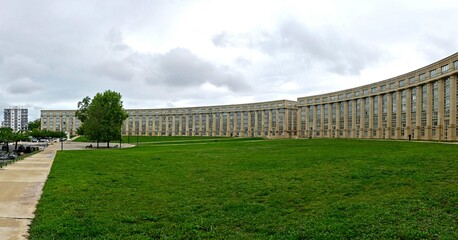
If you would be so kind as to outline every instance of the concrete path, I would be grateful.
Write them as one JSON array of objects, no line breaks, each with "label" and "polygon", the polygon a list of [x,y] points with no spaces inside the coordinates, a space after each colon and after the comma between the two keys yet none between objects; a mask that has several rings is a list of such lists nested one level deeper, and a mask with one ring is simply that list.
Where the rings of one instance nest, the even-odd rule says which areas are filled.
[{"label": "concrete path", "polygon": [[[16,240],[27,239],[29,226],[33,219],[37,204],[41,196],[43,188],[49,173],[57,151],[63,147],[63,150],[83,150],[89,143],[65,142],[62,147],[61,143],[55,143],[49,146],[42,151],[24,159],[16,162],[0,169],[0,240]],[[130,147],[134,146],[129,144],[122,144],[122,148]]]},{"label": "concrete path", "polygon": [[33,218],[35,209],[42,192],[43,187],[46,181],[52,165],[56,152],[59,146],[55,144],[50,146],[38,153],[0,169],[0,240],[8,240],[27,239],[27,232]]}]

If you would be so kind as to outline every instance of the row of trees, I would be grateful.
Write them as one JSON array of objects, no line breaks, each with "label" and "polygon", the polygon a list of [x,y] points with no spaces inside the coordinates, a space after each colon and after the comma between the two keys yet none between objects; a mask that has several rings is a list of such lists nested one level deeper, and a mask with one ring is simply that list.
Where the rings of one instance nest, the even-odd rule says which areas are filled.
[{"label": "row of trees", "polygon": [[44,130],[35,130],[28,132],[15,132],[10,128],[2,127],[4,128],[0,128],[0,142],[3,143],[3,146],[6,146],[6,150],[9,151],[9,146],[8,148],[9,143],[14,142],[15,144],[15,149],[17,150],[19,140],[20,141],[25,141],[30,140],[31,136],[33,138],[47,138],[45,139],[54,138],[61,138],[66,136],[64,132],[55,132]]},{"label": "row of trees", "polygon": [[122,98],[120,94],[110,90],[108,90],[103,93],[97,93],[93,99],[86,97],[78,103],[78,109],[76,112],[76,117],[81,121],[81,125],[77,131],[78,134],[86,137],[89,141],[100,142],[106,142],[109,149],[110,141],[121,140],[121,128],[123,123],[128,117],[128,113],[124,111],[121,99]]}]

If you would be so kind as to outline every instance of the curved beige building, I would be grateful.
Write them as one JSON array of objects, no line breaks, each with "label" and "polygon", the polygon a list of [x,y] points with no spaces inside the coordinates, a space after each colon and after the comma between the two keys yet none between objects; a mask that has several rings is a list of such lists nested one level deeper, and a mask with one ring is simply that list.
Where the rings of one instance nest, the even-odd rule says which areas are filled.
[{"label": "curved beige building", "polygon": [[457,92],[458,52],[451,56],[419,69],[402,75],[368,85],[326,94],[298,98],[298,106],[300,137],[353,138],[400,139],[408,139],[410,134],[411,139],[424,140],[457,140]]},{"label": "curved beige building", "polygon": [[[292,137],[345,138],[406,139],[427,140],[457,140],[457,96],[458,52],[451,56],[419,69],[390,79],[359,87],[320,95],[301,97],[297,101],[281,100],[265,102],[230,105],[159,109],[128,109],[129,116],[122,128],[123,135],[167,136],[214,136],[288,138]],[[74,135],[80,123],[75,116],[75,110],[41,110],[41,128],[56,131],[67,131]]]}]

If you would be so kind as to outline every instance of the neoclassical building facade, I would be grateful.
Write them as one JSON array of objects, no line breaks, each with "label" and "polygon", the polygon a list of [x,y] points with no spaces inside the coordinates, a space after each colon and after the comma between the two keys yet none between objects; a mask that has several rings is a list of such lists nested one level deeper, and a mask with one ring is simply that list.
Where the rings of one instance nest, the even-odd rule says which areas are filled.
[{"label": "neoclassical building facade", "polygon": [[[212,136],[286,138],[296,137],[305,138],[358,138],[391,139],[438,140],[457,140],[458,130],[456,126],[457,120],[457,98],[458,52],[446,58],[414,71],[382,81],[359,87],[320,95],[301,97],[296,101],[282,100],[243,104],[182,108],[154,109],[128,109],[129,117],[122,126],[122,135],[169,136]],[[75,110],[41,110],[41,128],[55,131],[66,131],[74,135],[81,122],[75,117]]]},{"label": "neoclassical building facade", "polygon": [[[285,138],[294,136],[297,131],[297,106],[295,101],[283,100],[245,104],[181,108],[157,109],[128,109],[129,118],[124,123],[121,130],[123,135],[162,136],[214,136],[237,137],[254,137]],[[80,124],[79,120],[75,116],[75,110],[41,110],[41,123],[42,129],[46,129],[54,131],[66,131],[74,135]]]},{"label": "neoclassical building facade", "polygon": [[388,139],[406,139],[410,138],[420,140],[457,140],[457,92],[458,52],[451,56],[414,71],[389,79],[360,87],[319,95],[298,98],[298,108],[300,136],[336,138],[365,138]]}]

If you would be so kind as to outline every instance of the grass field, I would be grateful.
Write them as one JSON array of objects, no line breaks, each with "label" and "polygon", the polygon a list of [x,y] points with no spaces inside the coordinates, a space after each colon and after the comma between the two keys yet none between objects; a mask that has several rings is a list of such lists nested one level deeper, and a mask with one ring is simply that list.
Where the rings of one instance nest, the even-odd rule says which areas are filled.
[{"label": "grass field", "polygon": [[56,158],[30,230],[31,239],[284,239],[458,239],[458,145],[388,141],[303,139],[293,140],[210,139],[189,138],[184,139],[165,138],[161,139],[144,139],[140,146],[128,149],[102,149],[90,151],[60,151]]}]

